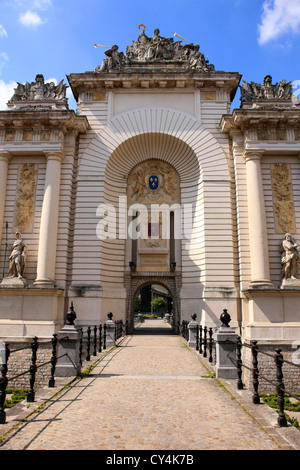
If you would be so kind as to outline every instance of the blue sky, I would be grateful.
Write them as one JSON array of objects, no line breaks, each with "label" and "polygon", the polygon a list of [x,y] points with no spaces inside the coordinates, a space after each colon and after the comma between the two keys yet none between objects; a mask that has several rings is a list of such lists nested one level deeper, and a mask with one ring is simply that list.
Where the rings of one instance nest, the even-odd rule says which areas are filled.
[{"label": "blue sky", "polygon": [[[200,50],[206,55],[217,70],[242,73],[242,80],[262,83],[263,77],[268,74],[272,75],[274,83],[283,79],[296,83],[295,94],[300,86],[299,52],[300,48],[300,0],[152,0],[148,2],[133,0],[129,2],[118,0],[0,0],[0,109],[6,109],[6,103],[12,95],[17,82],[33,82],[37,73],[43,74],[46,80],[67,81],[66,75],[91,71],[103,61],[105,48],[94,48],[94,43],[111,46],[116,43],[124,53],[127,47],[139,34],[138,24],[146,24],[146,34],[152,36],[155,28],[159,28],[161,36],[172,37],[175,32],[190,42],[200,45]],[[69,102],[70,108],[76,109],[76,102],[70,97]],[[239,91],[232,107],[239,107]]]}]

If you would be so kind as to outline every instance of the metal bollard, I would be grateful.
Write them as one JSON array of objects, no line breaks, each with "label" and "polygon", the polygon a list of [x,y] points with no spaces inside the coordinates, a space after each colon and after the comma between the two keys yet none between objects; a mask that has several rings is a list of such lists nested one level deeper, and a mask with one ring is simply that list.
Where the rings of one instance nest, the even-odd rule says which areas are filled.
[{"label": "metal bollard", "polygon": [[259,374],[258,363],[257,359],[258,353],[257,341],[252,341],[252,361],[253,369],[252,367],[253,384],[253,388],[254,390],[252,400],[253,404],[260,404],[260,399],[258,393],[259,379],[258,381]]},{"label": "metal bollard", "polygon": [[56,365],[57,361],[57,334],[53,334],[52,341],[52,347],[51,366],[51,373],[50,378],[48,383],[48,387],[53,388],[55,385],[55,377],[54,379]]},{"label": "metal bollard", "polygon": [[279,414],[277,422],[280,427],[287,427],[287,421],[284,412],[284,399],[285,387],[283,381],[282,364],[283,366],[283,356],[281,353],[282,350],[279,348],[275,350],[276,352],[274,359],[275,359],[276,367],[277,389],[277,402],[279,410]]},{"label": "metal bollard", "polygon": [[38,345],[38,338],[34,336],[31,346],[32,351],[31,362],[29,371],[30,375],[30,389],[27,396],[27,402],[34,402],[35,396],[34,387],[36,375],[37,368],[36,364]]}]

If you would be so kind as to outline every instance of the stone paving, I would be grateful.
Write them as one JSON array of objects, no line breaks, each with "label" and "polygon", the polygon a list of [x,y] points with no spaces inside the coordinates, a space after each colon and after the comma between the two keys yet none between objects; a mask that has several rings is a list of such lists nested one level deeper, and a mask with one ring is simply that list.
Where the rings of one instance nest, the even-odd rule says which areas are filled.
[{"label": "stone paving", "polygon": [[[8,434],[2,444],[0,450],[168,450],[279,450],[284,448],[266,432],[220,384],[216,379],[210,377],[207,369],[196,353],[189,350],[181,337],[170,334],[169,326],[162,322],[155,323],[166,330],[157,330],[157,334],[136,334],[124,338],[118,347],[113,349],[101,359],[87,376],[72,381],[69,386],[47,401],[39,412],[35,412]],[[147,323],[141,325],[140,332],[147,333]]]}]

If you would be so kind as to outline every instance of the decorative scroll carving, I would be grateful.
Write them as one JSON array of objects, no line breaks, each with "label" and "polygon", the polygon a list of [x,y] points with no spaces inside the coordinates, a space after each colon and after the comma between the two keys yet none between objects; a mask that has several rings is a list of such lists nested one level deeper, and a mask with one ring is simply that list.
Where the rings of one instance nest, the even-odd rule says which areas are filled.
[{"label": "decorative scroll carving", "polygon": [[216,70],[209,62],[200,51],[200,45],[189,43],[182,45],[180,40],[174,42],[173,38],[161,37],[159,29],[155,29],[153,37],[148,37],[145,33],[146,26],[140,25],[144,27],[140,33],[136,41],[132,41],[132,45],[126,47],[126,53],[119,52],[117,44],[113,46],[105,52],[106,57],[100,66],[93,71],[102,72],[119,71],[135,65],[141,67],[141,65],[145,66],[157,63],[173,64],[190,70],[207,72]]},{"label": "decorative scroll carving", "polygon": [[37,181],[38,165],[29,163],[22,165],[19,172],[18,186],[15,207],[15,213],[14,230],[17,229],[24,233],[32,233],[33,229],[33,224],[35,204],[35,198]]},{"label": "decorative scroll carving", "polygon": [[255,101],[263,101],[263,105],[267,104],[268,101],[272,101],[276,100],[285,101],[292,99],[293,90],[291,82],[286,83],[286,80],[282,80],[282,81],[273,85],[271,75],[264,76],[263,84],[259,84],[254,82],[249,83],[243,80],[243,86],[240,86],[241,94],[241,102],[242,108],[244,104],[251,103]]},{"label": "decorative scroll carving", "polygon": [[66,90],[67,86],[63,83],[63,79],[57,86],[54,82],[48,83],[44,83],[44,75],[38,74],[35,79],[30,85],[27,81],[25,84],[18,83],[17,89],[15,88],[13,96],[7,104],[9,108],[17,109],[32,108],[44,108],[48,109],[55,108],[62,108],[67,109],[68,107],[66,95]]},{"label": "decorative scroll carving", "polygon": [[275,232],[279,234],[288,232],[295,233],[295,220],[291,178],[290,165],[282,163],[271,164],[271,172],[274,208],[275,228]]}]

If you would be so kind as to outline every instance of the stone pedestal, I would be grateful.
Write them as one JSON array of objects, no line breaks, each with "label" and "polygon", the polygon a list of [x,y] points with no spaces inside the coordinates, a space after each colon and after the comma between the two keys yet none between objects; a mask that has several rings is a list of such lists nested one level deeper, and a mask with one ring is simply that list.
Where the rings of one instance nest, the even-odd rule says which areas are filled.
[{"label": "stone pedestal", "polygon": [[58,358],[55,375],[58,377],[63,377],[76,376],[81,371],[81,367],[79,361],[79,354],[80,332],[76,330],[75,325],[65,325],[60,331],[57,336],[59,344],[58,349]]},{"label": "stone pedestal", "polygon": [[11,278],[7,277],[8,278],[3,278],[1,285],[2,286],[10,288],[23,288],[28,286],[27,280],[25,278],[21,277],[22,278],[16,277]]},{"label": "stone pedestal", "polygon": [[192,348],[196,349],[197,339],[198,324],[197,321],[193,320],[188,324],[189,335],[188,346]]},{"label": "stone pedestal", "polygon": [[109,319],[106,322],[106,347],[109,348],[113,346],[115,346],[115,324],[113,320]]},{"label": "stone pedestal", "polygon": [[300,290],[300,279],[295,279],[290,278],[286,279],[283,279],[280,286],[281,289],[285,289]]},{"label": "stone pedestal", "polygon": [[217,378],[233,379],[237,379],[236,356],[236,344],[238,336],[232,328],[228,326],[222,326],[214,333],[214,339],[216,343],[216,361],[215,370]]}]

